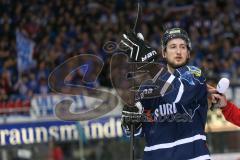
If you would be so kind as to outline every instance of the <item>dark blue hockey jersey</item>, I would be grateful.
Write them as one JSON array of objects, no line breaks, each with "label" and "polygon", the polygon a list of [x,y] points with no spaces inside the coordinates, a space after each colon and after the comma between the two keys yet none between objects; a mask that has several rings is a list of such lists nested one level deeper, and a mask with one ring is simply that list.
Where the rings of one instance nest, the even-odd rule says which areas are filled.
[{"label": "dark blue hockey jersey", "polygon": [[157,81],[164,81],[170,84],[170,89],[159,97],[145,99],[141,100],[143,106],[147,117],[147,121],[143,122],[142,128],[138,132],[144,135],[146,143],[144,151],[144,160],[205,160],[210,159],[209,152],[206,143],[206,136],[204,131],[207,115],[208,106],[207,101],[207,89],[205,79],[202,75],[201,70],[192,66],[186,66],[175,70],[175,74],[166,73],[158,77]]}]

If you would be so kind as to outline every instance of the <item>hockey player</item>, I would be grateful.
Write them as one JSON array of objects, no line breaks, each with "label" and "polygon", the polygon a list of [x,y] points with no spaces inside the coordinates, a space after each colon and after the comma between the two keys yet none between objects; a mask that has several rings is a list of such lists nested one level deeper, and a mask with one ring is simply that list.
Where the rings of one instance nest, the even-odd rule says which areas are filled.
[{"label": "hockey player", "polygon": [[[143,135],[146,141],[143,160],[186,160],[190,159],[199,160],[204,160],[211,159],[209,153],[206,143],[206,138],[204,130],[207,116],[208,105],[207,102],[207,89],[205,79],[200,69],[193,66],[188,66],[187,64],[190,57],[191,43],[186,32],[179,28],[172,28],[165,32],[162,38],[162,54],[166,62],[166,67],[165,72],[157,73],[152,83],[156,85],[160,92],[160,96],[145,99],[145,97],[136,103],[135,106],[124,106],[122,113],[122,125],[126,134],[129,134],[130,130],[129,129],[131,124],[135,124],[135,135]],[[140,48],[147,48],[150,49],[141,39],[140,41],[134,33],[124,35],[124,43],[130,42],[141,49],[135,54],[133,52],[129,53],[129,58],[134,61],[155,62],[157,61],[154,54],[148,54],[150,52]],[[143,84],[138,91],[140,92],[149,87]],[[168,92],[161,92],[168,90],[165,86],[172,86]],[[165,85],[161,83],[165,81]]]}]

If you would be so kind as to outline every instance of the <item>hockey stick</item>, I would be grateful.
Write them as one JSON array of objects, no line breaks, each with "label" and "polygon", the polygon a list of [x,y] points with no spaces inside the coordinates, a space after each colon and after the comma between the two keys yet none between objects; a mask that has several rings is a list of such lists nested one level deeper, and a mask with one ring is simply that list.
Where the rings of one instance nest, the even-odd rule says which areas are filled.
[{"label": "hockey stick", "polygon": [[[134,148],[135,150],[134,145],[134,129],[135,131],[134,126],[134,124],[131,124],[130,129],[131,133],[130,138],[130,160],[134,160]],[[141,7],[140,0],[138,2],[137,15],[133,28],[133,33],[137,32],[136,31],[136,27],[139,22],[139,14],[141,13],[140,9],[141,11]],[[133,73],[135,73],[135,65],[133,65]],[[135,84],[133,80],[133,87],[135,91]],[[134,96],[134,103],[135,101],[135,94]]]}]

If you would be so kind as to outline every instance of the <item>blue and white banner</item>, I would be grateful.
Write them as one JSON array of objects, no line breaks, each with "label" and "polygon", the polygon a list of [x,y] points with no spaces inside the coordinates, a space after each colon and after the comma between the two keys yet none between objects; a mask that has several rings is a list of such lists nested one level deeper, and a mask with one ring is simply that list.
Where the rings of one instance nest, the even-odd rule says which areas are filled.
[{"label": "blue and white banner", "polygon": [[32,117],[48,117],[55,116],[54,113],[54,108],[56,105],[56,104],[65,99],[69,99],[73,101],[74,102],[72,105],[71,109],[72,112],[76,112],[84,110],[88,108],[89,110],[89,106],[95,106],[102,102],[101,101],[101,100],[95,98],[83,96],[81,95],[72,96],[70,95],[62,95],[58,94],[54,95],[55,94],[51,94],[47,95],[43,95],[45,96],[39,95],[34,96],[31,100],[31,113],[30,113]]},{"label": "blue and white banner", "polygon": [[[35,95],[31,100],[31,107],[30,114],[32,118],[47,117],[55,117],[54,111],[56,104],[57,104],[63,100],[72,100],[73,102],[71,105],[70,111],[74,113],[83,112],[87,112],[85,111],[91,110],[99,106],[104,100],[92,97],[84,96],[80,94],[80,95],[71,96],[73,95],[54,94],[49,94],[47,95]],[[118,105],[114,110],[109,113],[112,115],[120,115],[121,113],[122,104],[118,102]],[[108,89],[109,93],[115,91],[112,89]],[[108,97],[104,99],[108,100]]]},{"label": "blue and white banner", "polygon": [[123,136],[121,125],[121,117],[106,117],[98,119],[94,120],[85,122],[76,122],[54,121],[34,122],[22,123],[8,124],[4,125],[0,125],[0,146],[13,145],[33,144],[38,143],[45,143],[53,139],[57,141],[73,141],[80,140],[85,141],[93,139],[116,138]]},{"label": "blue and white banner", "polygon": [[26,37],[18,30],[16,32],[16,37],[17,53],[18,57],[17,55],[18,70],[21,72],[24,71],[28,69],[32,66],[33,66],[35,62],[34,61],[32,57],[33,57],[33,53],[35,44],[32,40]]}]

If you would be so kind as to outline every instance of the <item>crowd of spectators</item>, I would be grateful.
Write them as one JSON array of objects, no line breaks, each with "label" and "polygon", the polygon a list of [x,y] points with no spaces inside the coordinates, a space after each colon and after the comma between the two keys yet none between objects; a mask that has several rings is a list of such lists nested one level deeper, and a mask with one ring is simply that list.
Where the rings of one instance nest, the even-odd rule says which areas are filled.
[{"label": "crowd of spectators", "polygon": [[[47,81],[49,75],[54,68],[71,57],[82,54],[91,54],[100,57],[105,63],[102,71],[98,79],[97,84],[101,86],[111,87],[109,76],[109,62],[111,57],[114,52],[107,52],[103,47],[106,42],[111,41],[118,42],[123,31],[131,27],[136,17],[137,4],[132,1],[124,0],[35,0],[22,1],[18,0],[1,0],[0,5],[0,102],[5,101],[21,99],[29,99],[35,94],[46,94],[50,92]],[[192,42],[193,48],[191,55],[191,64],[204,68],[209,79],[224,76],[236,81],[240,80],[240,0],[234,0],[225,1],[221,0],[206,0],[202,1],[186,0],[167,1],[155,0],[146,0],[142,3],[143,9],[140,30],[151,46],[157,49],[160,55],[161,50],[160,45],[160,40],[163,33],[166,28],[175,27],[181,27],[188,31]],[[35,42],[33,58],[36,64],[23,72],[19,73],[17,65],[16,32],[18,28],[24,35]],[[75,77],[81,77],[82,75],[75,75]],[[77,79],[72,76],[69,79]],[[83,72],[78,72],[78,74],[83,74]]]}]

